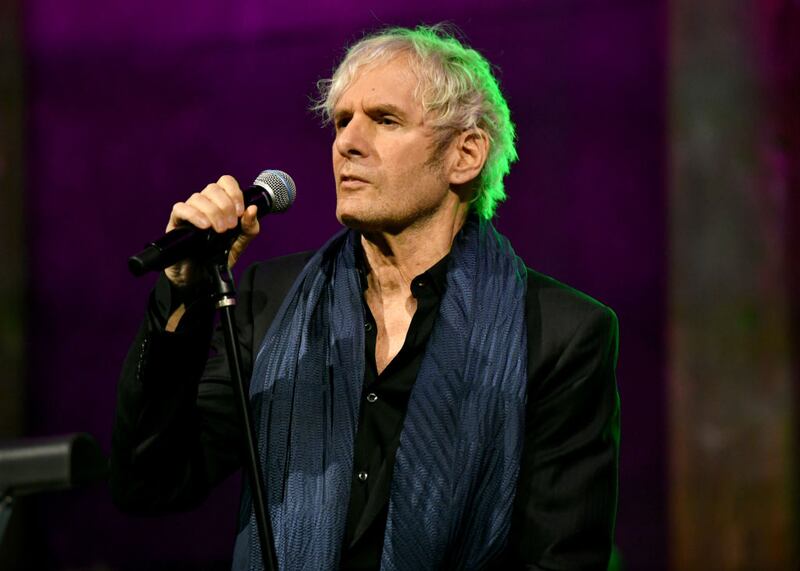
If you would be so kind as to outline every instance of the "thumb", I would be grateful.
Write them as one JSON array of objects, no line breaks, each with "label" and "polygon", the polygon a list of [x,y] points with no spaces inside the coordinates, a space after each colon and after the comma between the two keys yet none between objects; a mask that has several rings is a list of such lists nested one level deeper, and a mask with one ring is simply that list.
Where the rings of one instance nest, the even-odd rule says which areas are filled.
[{"label": "thumb", "polygon": [[241,219],[241,227],[244,234],[252,238],[258,234],[260,230],[260,226],[257,215],[258,210],[256,205],[250,205],[245,211]]},{"label": "thumb", "polygon": [[260,228],[259,222],[257,216],[257,206],[251,205],[245,212],[241,218],[241,225],[242,233],[235,241],[230,249],[228,263],[229,267],[233,267],[246,248],[249,243],[258,235]]}]

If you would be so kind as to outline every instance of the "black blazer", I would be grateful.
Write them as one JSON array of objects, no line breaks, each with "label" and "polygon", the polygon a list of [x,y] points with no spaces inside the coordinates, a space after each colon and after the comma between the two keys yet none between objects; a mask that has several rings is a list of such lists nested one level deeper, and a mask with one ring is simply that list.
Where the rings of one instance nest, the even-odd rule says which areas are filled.
[{"label": "black blazer", "polygon": [[[509,543],[499,568],[557,569],[607,569],[612,544],[617,497],[619,431],[619,402],[615,379],[619,327],[613,311],[588,296],[528,268],[526,307],[528,338],[528,387],[525,439]],[[205,300],[190,305],[176,333],[163,332],[165,318],[179,302],[162,276],[151,296],[150,309],[125,360],[118,388],[118,404],[112,442],[111,471],[112,498],[119,507],[128,512],[153,513],[192,508],[201,502],[211,488],[241,465],[240,438],[221,332],[212,333],[213,307]],[[312,253],[300,253],[256,264],[247,269],[240,281],[237,317],[245,376],[249,377],[257,351],[290,286]]]}]

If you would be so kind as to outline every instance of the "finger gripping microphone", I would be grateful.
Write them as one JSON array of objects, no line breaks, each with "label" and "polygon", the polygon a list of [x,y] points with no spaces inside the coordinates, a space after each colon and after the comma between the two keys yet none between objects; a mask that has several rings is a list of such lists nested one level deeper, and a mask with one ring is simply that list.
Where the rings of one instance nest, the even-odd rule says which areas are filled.
[{"label": "finger gripping microphone", "polygon": [[[211,229],[203,230],[188,224],[172,230],[160,238],[150,243],[139,253],[129,258],[128,267],[133,275],[141,276],[150,271],[160,271],[188,257],[204,258],[225,250],[239,233],[240,229],[234,229],[219,235]],[[287,173],[277,170],[263,170],[251,186],[243,191],[245,208],[255,204],[258,208],[258,218],[262,217],[268,213],[279,213],[288,209],[294,201],[296,194],[295,183]]]}]

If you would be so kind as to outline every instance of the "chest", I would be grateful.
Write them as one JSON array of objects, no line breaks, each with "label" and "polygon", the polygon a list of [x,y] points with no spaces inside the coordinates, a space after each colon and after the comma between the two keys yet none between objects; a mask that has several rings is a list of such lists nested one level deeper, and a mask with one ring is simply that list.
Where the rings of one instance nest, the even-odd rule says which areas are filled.
[{"label": "chest", "polygon": [[389,296],[377,296],[367,291],[364,296],[374,319],[376,331],[375,358],[378,374],[380,374],[397,355],[404,345],[411,323],[417,308],[417,300],[410,294],[401,294]]}]

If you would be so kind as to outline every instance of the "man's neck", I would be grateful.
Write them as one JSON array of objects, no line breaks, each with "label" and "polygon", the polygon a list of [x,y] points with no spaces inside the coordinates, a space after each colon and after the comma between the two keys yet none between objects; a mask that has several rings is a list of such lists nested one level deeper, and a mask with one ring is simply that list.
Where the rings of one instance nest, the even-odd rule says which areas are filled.
[{"label": "man's neck", "polygon": [[467,219],[467,208],[460,208],[449,213],[432,218],[423,223],[411,226],[398,233],[371,232],[363,233],[361,241],[369,271],[368,283],[373,292],[383,296],[409,294],[411,280],[431,267],[449,253],[454,238]]},{"label": "man's neck", "polygon": [[402,348],[412,319],[417,307],[417,302],[410,289],[411,280],[434,265],[449,252],[454,238],[466,220],[468,210],[465,206],[444,212],[440,212],[397,233],[375,232],[362,234],[362,245],[369,270],[365,299],[375,320],[377,328],[375,351],[375,359],[379,375]]}]

